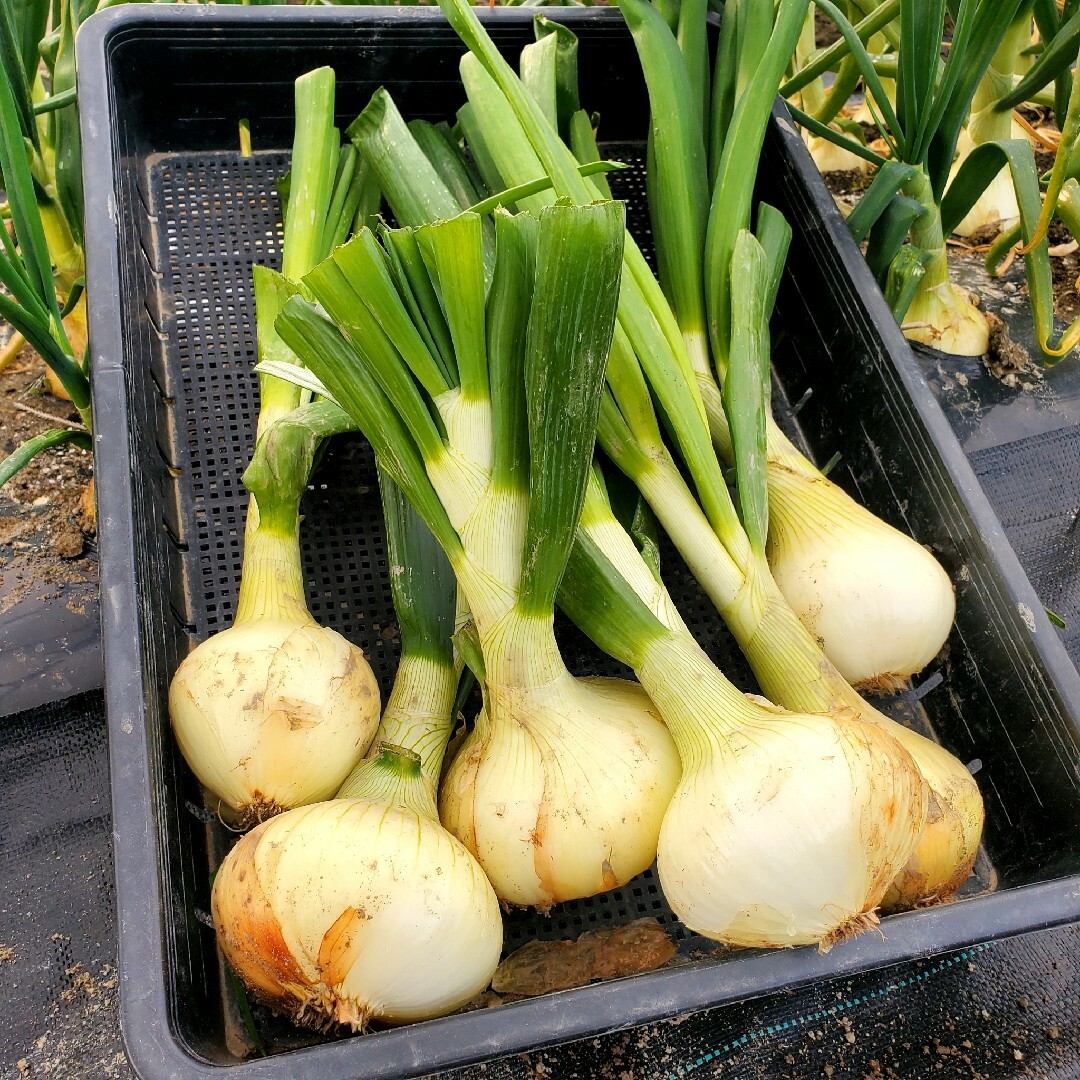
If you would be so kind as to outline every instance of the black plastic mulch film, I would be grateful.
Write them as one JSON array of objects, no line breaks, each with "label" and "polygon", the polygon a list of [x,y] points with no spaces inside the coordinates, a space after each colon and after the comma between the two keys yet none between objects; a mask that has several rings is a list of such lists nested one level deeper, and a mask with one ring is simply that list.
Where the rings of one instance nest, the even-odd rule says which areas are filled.
[{"label": "black plastic mulch film", "polygon": [[[102,537],[102,583],[126,1038],[145,1076],[202,1075],[202,1062],[235,1063],[245,1037],[207,922],[210,873],[233,839],[207,812],[169,734],[163,701],[168,678],[191,643],[230,623],[239,575],[245,494],[240,478],[250,454],[255,397],[249,265],[277,261],[277,180],[291,126],[291,79],[320,62],[338,68],[340,121],[348,122],[379,83],[388,85],[406,116],[446,117],[457,104],[456,61],[461,49],[436,12],[262,9],[257,32],[230,11],[113,9],[80,36],[87,207],[119,206],[114,218],[87,216],[90,290],[119,292],[119,311],[93,310],[99,511],[114,523]],[[866,934],[822,957],[811,949],[768,954],[724,951],[720,965],[700,957],[712,948],[674,923],[650,874],[606,895],[557,908],[548,919],[520,912],[506,919],[506,947],[653,914],[673,931],[689,964],[658,973],[245,1063],[236,1069],[253,1077],[411,1076],[930,953],[1077,917],[1075,881],[1080,845],[1071,702],[1080,702],[1075,668],[1027,630],[1026,614],[1038,606],[945,424],[903,365],[908,353],[799,142],[778,117],[767,135],[760,194],[787,214],[796,234],[778,309],[775,401],[791,434],[805,439],[818,461],[843,453],[835,477],[872,507],[934,548],[959,585],[959,621],[939,664],[946,685],[917,703],[893,702],[912,723],[931,727],[965,762],[978,760],[988,816],[985,844],[967,902],[889,919],[884,939]],[[305,500],[302,544],[312,612],[363,646],[386,694],[398,656],[371,452],[355,437],[332,446]],[[640,140],[644,97],[633,49],[616,12],[565,12],[581,36],[583,102],[602,111],[602,135]],[[670,548],[662,560],[668,587],[704,646],[739,685],[753,687],[744,660]],[[570,627],[559,624],[566,662],[578,672],[621,673]],[[509,9],[487,13],[499,43],[513,55],[531,36],[530,13]],[[613,179],[630,201],[631,226],[647,241],[640,168]],[[262,1012],[263,1036],[281,1049],[310,1041],[302,1032]],[[258,152],[244,160],[235,149],[238,117],[250,117]],[[620,142],[610,153],[641,160],[643,145]],[[203,66],[211,54],[218,82],[207,86]],[[794,425],[789,406],[812,390]],[[92,137],[108,115],[110,139]]]},{"label": "black plastic mulch film", "polygon": [[1042,602],[1063,620],[1062,637],[1073,660],[1080,664],[1080,543],[1080,428],[1068,428],[977,451],[969,458]]}]

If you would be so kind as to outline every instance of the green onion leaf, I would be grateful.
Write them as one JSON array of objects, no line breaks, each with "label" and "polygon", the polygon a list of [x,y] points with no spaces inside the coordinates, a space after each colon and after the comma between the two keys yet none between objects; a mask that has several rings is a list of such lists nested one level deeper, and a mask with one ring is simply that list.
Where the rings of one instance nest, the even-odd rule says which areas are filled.
[{"label": "green onion leaf", "polygon": [[735,457],[736,489],[742,523],[753,550],[763,558],[768,529],[768,510],[766,484],[766,423],[770,414],[769,309],[772,269],[766,252],[752,234],[744,230],[737,237],[732,263],[732,303],[739,316],[733,323],[730,363],[722,389],[725,412],[728,417]]},{"label": "green onion leaf", "polygon": [[559,204],[541,211],[537,242],[535,286],[528,323],[525,368],[530,456],[530,504],[522,560],[519,608],[526,614],[545,615],[553,610],[555,594],[571,549],[584,498],[592,458],[606,362],[614,329],[625,233],[625,210],[621,202],[605,202],[584,206]]},{"label": "green onion leaf", "polygon": [[92,439],[87,431],[69,428],[54,428],[46,431],[23,442],[8,456],[0,461],[0,488],[32,460],[41,451],[67,443],[73,443],[88,452],[92,450]]}]

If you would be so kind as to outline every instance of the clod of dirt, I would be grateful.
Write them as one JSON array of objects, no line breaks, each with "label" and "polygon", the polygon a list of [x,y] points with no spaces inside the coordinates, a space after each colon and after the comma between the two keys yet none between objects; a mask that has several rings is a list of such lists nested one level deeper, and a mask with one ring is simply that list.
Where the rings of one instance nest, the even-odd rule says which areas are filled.
[{"label": "clod of dirt", "polygon": [[987,312],[986,316],[990,326],[989,350],[984,360],[984,365],[988,372],[1010,389],[1033,390],[1045,380],[1040,368],[1034,364],[1026,348],[1011,339],[1007,325],[992,313]]},{"label": "clod of dirt", "polygon": [[523,946],[502,961],[492,980],[492,989],[498,993],[524,997],[534,996],[587,984],[591,981],[624,977],[655,969],[669,962],[676,954],[676,947],[667,933],[654,918],[643,918],[622,926],[586,932],[575,940],[533,941]]}]

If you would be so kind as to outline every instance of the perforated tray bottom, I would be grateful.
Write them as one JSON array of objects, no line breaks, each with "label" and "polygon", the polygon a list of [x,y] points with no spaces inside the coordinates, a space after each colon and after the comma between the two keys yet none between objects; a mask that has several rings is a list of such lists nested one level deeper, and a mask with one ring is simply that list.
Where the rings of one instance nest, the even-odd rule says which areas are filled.
[{"label": "perforated tray bottom", "polygon": [[[250,268],[254,261],[280,264],[279,206],[274,186],[289,160],[283,153],[260,153],[246,160],[232,153],[170,154],[153,161],[148,175],[149,212],[156,225],[159,287],[172,314],[164,319],[167,336],[167,383],[180,389],[170,408],[166,437],[170,462],[178,468],[180,540],[187,548],[185,581],[173,584],[172,594],[188,598],[174,614],[196,641],[230,624],[238,590],[246,492],[240,479],[252,452],[257,393]],[[396,623],[386,576],[386,553],[373,457],[365,442],[358,437],[336,439],[316,474],[303,503],[302,548],[310,608],[317,620],[338,630],[365,650],[386,698],[397,663]],[[600,926],[619,925],[644,916],[656,917],[676,939],[683,955],[717,946],[691,934],[672,916],[651,869],[624,887],[596,897],[555,907],[548,918],[529,912],[512,912],[505,917],[505,951],[510,952],[529,940],[567,938]],[[669,546],[664,552],[665,582],[699,642],[736,684],[748,690],[755,689],[748,667],[707,599]],[[605,147],[635,167],[611,176],[616,196],[627,199],[630,226],[645,251],[652,254],[639,147]],[[627,670],[595,649],[575,628],[561,620],[557,628],[566,663],[578,674],[627,675]],[[985,890],[990,871],[984,867],[965,891]],[[229,837],[219,830],[213,847],[223,851]]]}]

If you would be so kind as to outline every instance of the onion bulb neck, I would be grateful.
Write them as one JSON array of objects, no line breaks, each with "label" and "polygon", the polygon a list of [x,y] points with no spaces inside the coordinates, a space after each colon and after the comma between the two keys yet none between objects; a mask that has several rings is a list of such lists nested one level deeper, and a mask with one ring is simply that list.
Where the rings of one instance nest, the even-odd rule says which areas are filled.
[{"label": "onion bulb neck", "polygon": [[244,566],[233,626],[259,621],[275,621],[299,626],[315,623],[306,602],[299,542],[299,518],[289,525],[264,515],[245,538]]},{"label": "onion bulb neck", "polygon": [[417,762],[419,777],[414,786],[411,779],[408,787],[423,786],[427,794],[422,801],[418,795],[411,795],[409,804],[420,813],[421,800],[428,813],[437,819],[436,795],[445,752],[453,724],[453,710],[458,684],[458,668],[450,661],[403,650],[395,677],[369,756],[357,764],[337,793],[338,798],[369,797],[365,784],[374,759],[382,757],[385,747]]},{"label": "onion bulb neck", "polygon": [[904,332],[909,339],[950,354],[976,356],[985,354],[989,344],[989,326],[985,317],[962,290],[952,284],[950,279],[940,211],[927,173],[921,166],[901,190],[922,205],[924,213],[911,225],[911,244],[927,256],[926,269],[904,318]]},{"label": "onion bulb neck", "polygon": [[355,767],[338,793],[337,798],[362,798],[409,810],[438,823],[438,812],[433,790],[422,769],[420,756],[406,748],[379,741],[375,754],[366,758]]}]

